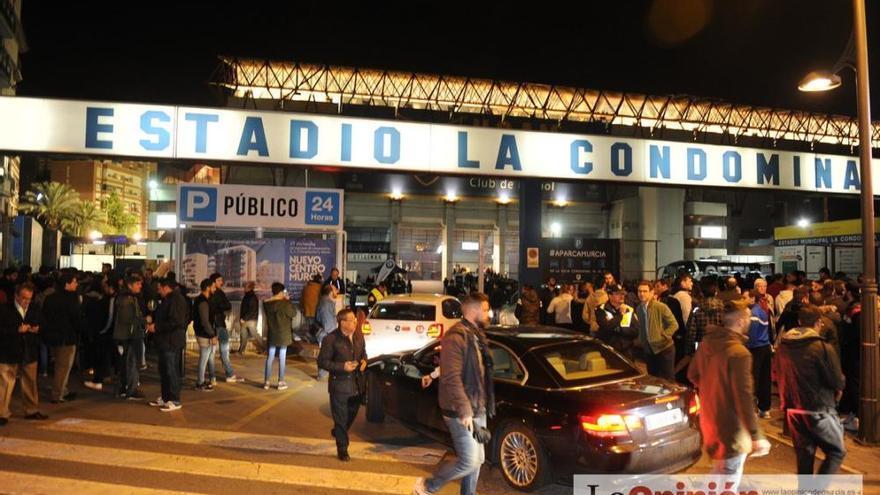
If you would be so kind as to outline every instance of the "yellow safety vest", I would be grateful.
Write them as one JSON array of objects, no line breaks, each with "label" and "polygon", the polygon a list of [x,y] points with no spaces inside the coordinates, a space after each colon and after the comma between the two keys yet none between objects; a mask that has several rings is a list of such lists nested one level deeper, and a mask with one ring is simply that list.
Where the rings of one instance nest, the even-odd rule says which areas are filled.
[{"label": "yellow safety vest", "polygon": [[384,299],[385,295],[377,288],[374,288],[371,290],[371,294],[376,302],[378,302]]}]

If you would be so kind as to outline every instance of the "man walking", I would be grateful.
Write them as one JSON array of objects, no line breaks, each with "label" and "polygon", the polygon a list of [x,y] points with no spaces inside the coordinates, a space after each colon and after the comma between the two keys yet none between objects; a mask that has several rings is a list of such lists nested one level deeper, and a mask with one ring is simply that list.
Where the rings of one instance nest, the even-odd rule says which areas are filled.
[{"label": "man walking", "polygon": [[75,359],[77,344],[80,337],[81,317],[80,302],[77,292],[78,282],[73,271],[67,270],[62,272],[58,280],[58,290],[48,296],[43,304],[44,325],[40,334],[45,344],[50,348],[55,364],[51,400],[53,404],[74,400],[77,396],[74,392],[69,392],[67,387],[70,373]]},{"label": "man walking", "polygon": [[138,298],[142,288],[143,280],[139,275],[133,274],[125,278],[125,285],[116,300],[116,315],[113,335],[116,345],[116,354],[118,358],[117,368],[119,375],[117,390],[117,396],[131,400],[141,400],[145,396],[138,390],[139,380],[139,367],[138,358],[139,350],[145,335],[146,323]]},{"label": "man walking", "polygon": [[481,293],[472,293],[462,299],[463,318],[443,336],[440,363],[439,405],[446,426],[451,435],[457,459],[442,466],[428,479],[418,478],[413,492],[419,495],[436,493],[449,482],[461,479],[460,494],[465,495],[475,495],[481,466],[485,459],[484,445],[474,436],[486,428],[488,417],[494,416],[495,408],[492,375],[492,360],[484,330],[488,326],[490,306],[487,296]]},{"label": "man walking", "polygon": [[180,397],[180,365],[181,357],[186,341],[186,333],[188,322],[187,305],[183,295],[177,290],[177,284],[173,280],[163,279],[158,282],[158,294],[162,299],[156,313],[155,323],[149,327],[149,331],[154,334],[154,341],[158,352],[161,389],[161,397],[157,400],[150,403],[151,406],[160,407],[162,412],[170,412],[182,408]]},{"label": "man walking", "polygon": [[722,318],[723,326],[708,325],[705,334],[688,370],[688,378],[698,391],[702,405],[700,421],[704,447],[713,461],[712,474],[732,475],[737,486],[742,473],[746,455],[759,456],[769,453],[770,445],[765,438],[758,422],[753,403],[752,358],[744,343],[751,315],[744,300],[725,301]]},{"label": "man walking", "polygon": [[13,302],[0,306],[0,426],[6,425],[11,416],[10,405],[16,382],[16,376],[20,372],[20,391],[25,411],[25,418],[31,420],[44,420],[49,418],[38,410],[39,398],[37,384],[37,361],[39,350],[40,313],[30,305],[34,291],[34,286],[27,282],[15,287]]},{"label": "man walking", "polygon": [[776,341],[772,331],[770,316],[766,310],[766,300],[764,306],[756,301],[757,291],[753,290],[743,291],[743,298],[749,306],[751,315],[746,346],[752,355],[753,377],[755,388],[755,398],[759,413],[759,417],[763,419],[770,419],[771,393],[771,377],[772,343]]},{"label": "man walking", "polygon": [[356,417],[361,403],[365,385],[363,372],[366,368],[367,358],[363,336],[360,332],[355,332],[357,325],[357,319],[352,309],[342,309],[336,317],[338,327],[323,339],[317,365],[331,374],[328,384],[330,403],[334,424],[331,432],[336,441],[338,458],[342,461],[350,461],[348,452],[349,438],[348,432]]},{"label": "man walking", "polygon": [[245,293],[241,301],[240,310],[240,343],[238,353],[240,356],[244,356],[248,341],[252,338],[256,341],[258,349],[263,349],[264,345],[263,341],[257,329],[257,324],[259,316],[259,302],[255,293],[255,282],[247,282],[245,289]]},{"label": "man walking", "polygon": [[212,307],[213,321],[215,330],[219,344],[220,355],[222,364],[226,375],[226,382],[231,383],[242,382],[243,380],[235,375],[229,356],[230,346],[230,337],[226,322],[227,311],[231,311],[231,304],[222,289],[224,285],[224,279],[220,273],[213,273],[210,278],[214,285],[214,290],[209,301]]},{"label": "man walking", "polygon": [[786,410],[786,419],[796,452],[798,474],[814,475],[815,454],[817,446],[822,449],[825,458],[817,474],[836,474],[846,454],[843,426],[840,422],[836,410],[836,401],[840,399],[845,383],[837,352],[832,345],[824,341],[818,331],[822,324],[819,311],[810,307],[803,307],[798,314],[799,326],[784,333],[781,337],[778,353],[777,375],[782,408]]},{"label": "man walking", "polygon": [[674,381],[675,349],[673,336],[678,328],[678,324],[672,312],[666,304],[655,300],[651,283],[643,280],[637,287],[639,302],[636,312],[640,325],[639,342],[643,351],[647,367],[648,374],[672,381]]}]

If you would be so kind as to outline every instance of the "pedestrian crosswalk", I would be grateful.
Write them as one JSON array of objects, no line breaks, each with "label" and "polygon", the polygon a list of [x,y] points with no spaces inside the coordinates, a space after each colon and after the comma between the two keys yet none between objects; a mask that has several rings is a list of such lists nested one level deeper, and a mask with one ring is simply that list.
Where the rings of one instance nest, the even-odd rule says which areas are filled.
[{"label": "pedestrian crosswalk", "polygon": [[[421,470],[411,464],[423,464],[428,471],[446,454],[440,450],[354,442],[350,447],[351,458],[368,462],[341,464],[335,458],[335,447],[330,440],[253,434],[216,430],[205,430],[86,419],[68,418],[41,426],[46,435],[0,437],[0,455],[28,465],[47,466],[53,463],[102,470],[125,467],[147,472],[146,479],[157,479],[182,475],[241,482],[257,482],[278,487],[273,493],[305,493],[343,490],[348,493],[409,494]],[[64,475],[47,467],[46,476],[9,470],[12,464],[0,462],[0,492],[15,494],[86,494],[93,495],[130,493],[134,495],[180,494],[189,492],[168,490],[160,483],[158,487],[146,487],[143,482],[133,486],[118,484],[119,479],[80,479],[75,468]],[[201,448],[228,447],[235,457],[220,460],[198,453]],[[309,463],[295,464],[298,455],[327,456],[328,463]],[[90,437],[92,442],[56,441],[67,434],[75,438]],[[165,442],[165,449],[143,449],[150,441]],[[250,458],[253,451],[267,454],[257,460]],[[33,436],[52,438],[48,442]],[[354,470],[359,468],[376,469],[372,471]]]}]

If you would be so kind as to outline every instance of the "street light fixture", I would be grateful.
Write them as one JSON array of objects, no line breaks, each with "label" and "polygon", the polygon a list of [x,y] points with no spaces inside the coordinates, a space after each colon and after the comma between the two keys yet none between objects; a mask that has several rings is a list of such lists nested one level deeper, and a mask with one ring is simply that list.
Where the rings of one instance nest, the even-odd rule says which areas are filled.
[{"label": "street light fixture", "polygon": [[798,86],[798,90],[805,92],[818,92],[832,90],[842,85],[841,77],[836,73],[825,71],[812,71],[802,79]]},{"label": "street light fixture", "polygon": [[809,219],[804,218],[800,218],[797,222],[797,226],[801,228],[805,228],[809,227],[810,223]]},{"label": "street light fixture", "polygon": [[854,69],[857,81],[857,105],[860,163],[863,275],[864,279],[861,290],[860,367],[859,441],[869,444],[880,444],[880,426],[878,422],[878,346],[877,313],[878,291],[876,265],[874,214],[874,200],[871,163],[872,155],[868,53],[865,0],[853,0],[853,35],[846,50],[831,72],[810,73],[819,75],[810,79],[809,74],[798,87],[803,91],[821,91],[833,89],[840,86],[840,77],[836,74],[845,67]]}]

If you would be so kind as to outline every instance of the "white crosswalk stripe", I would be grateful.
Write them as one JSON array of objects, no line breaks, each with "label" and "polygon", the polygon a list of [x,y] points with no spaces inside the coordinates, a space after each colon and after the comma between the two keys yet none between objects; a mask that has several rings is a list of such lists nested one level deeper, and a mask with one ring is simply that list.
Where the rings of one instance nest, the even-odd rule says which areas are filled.
[{"label": "white crosswalk stripe", "polygon": [[[336,448],[333,440],[275,435],[266,435],[217,430],[156,426],[133,423],[118,422],[73,418],[68,418],[45,425],[42,429],[72,433],[80,433],[129,439],[164,441],[171,439],[176,443],[191,445],[207,445],[259,451],[326,456],[330,457],[335,456]],[[350,442],[349,453],[353,459],[435,465],[442,459],[446,451],[435,449],[360,442]]]},{"label": "white crosswalk stripe", "polygon": [[9,495],[55,495],[61,493],[78,493],[93,495],[119,495],[123,493],[130,495],[197,495],[190,492],[157,489],[128,486],[124,487],[114,484],[79,480],[68,478],[20,473],[8,471],[0,471],[0,478],[2,485],[0,492]]},{"label": "white crosswalk stripe", "polygon": [[[138,469],[161,473],[169,473],[262,482],[327,489],[342,489],[353,492],[392,494],[410,494],[416,477],[360,471],[340,470],[309,466],[303,466],[234,460],[227,459],[219,462],[215,459],[197,456],[91,446],[68,443],[62,443],[6,437],[0,437],[0,451],[2,455],[52,461],[61,461],[109,467],[134,466]],[[61,489],[57,493],[87,493]],[[36,491],[27,493],[42,493]]]},{"label": "white crosswalk stripe", "polygon": [[[217,430],[171,427],[122,422],[69,418],[43,425],[40,430],[55,434],[110,438],[115,448],[91,445],[96,442],[62,442],[54,438],[50,441],[10,436],[0,437],[0,455],[7,458],[0,469],[0,493],[19,495],[47,494],[144,495],[184,494],[191,492],[149,488],[150,483],[113,479],[91,476],[92,481],[78,478],[76,471],[40,471],[16,472],[16,467],[44,463],[64,463],[88,470],[115,468],[141,471],[147,480],[165,473],[170,477],[195,476],[217,483],[223,480],[254,481],[278,485],[279,492],[304,493],[320,490],[372,493],[409,494],[415,482],[417,469],[412,464],[434,465],[446,454],[442,450],[356,442],[352,442],[349,451],[353,459],[361,459],[367,469],[378,469],[382,472],[356,470],[358,463],[337,465],[335,443],[322,439],[265,435]],[[334,461],[329,466],[301,461],[308,465],[295,465],[297,456],[326,456]],[[230,448],[233,458],[220,459],[204,455],[205,448]],[[137,447],[144,441],[165,442],[165,447],[156,451]],[[191,490],[192,486],[172,482],[160,486]],[[263,453],[263,459],[253,460],[248,452]],[[271,454],[284,454],[279,462]],[[124,439],[133,440],[135,444],[125,443]]]}]

